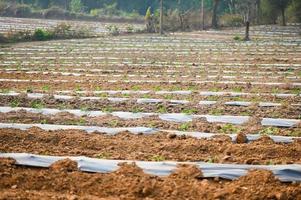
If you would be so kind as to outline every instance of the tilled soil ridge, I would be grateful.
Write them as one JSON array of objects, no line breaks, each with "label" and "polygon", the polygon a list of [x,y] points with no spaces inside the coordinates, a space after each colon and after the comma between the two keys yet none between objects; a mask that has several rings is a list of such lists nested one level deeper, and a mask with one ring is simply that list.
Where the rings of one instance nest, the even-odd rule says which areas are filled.
[{"label": "tilled soil ridge", "polygon": [[38,128],[32,128],[26,131],[11,129],[0,129],[0,152],[13,153],[29,153],[45,155],[70,156],[85,156],[97,158],[124,160],[135,160],[158,161],[168,160],[181,161],[203,161],[219,163],[259,164],[282,164],[301,163],[301,142],[297,140],[290,144],[275,143],[267,136],[250,143],[243,143],[244,141],[239,138],[239,145],[232,142],[229,136],[221,135],[212,139],[198,139],[190,137],[161,133],[150,135],[136,135],[126,132],[120,133],[116,135],[96,134],[88,134],[82,131],[75,130],[57,131],[45,131]]},{"label": "tilled soil ridge", "polygon": [[228,181],[220,179],[206,179],[202,178],[202,172],[193,166],[182,166],[173,173],[167,177],[159,177],[146,174],[134,164],[122,164],[117,171],[110,173],[85,173],[77,171],[73,168],[76,163],[70,160],[59,161],[47,169],[19,167],[14,164],[14,160],[8,159],[0,159],[0,199],[102,199],[200,199],[301,199],[301,185],[298,183],[289,184],[278,181],[269,171],[259,170],[251,171],[245,176],[233,181]]}]

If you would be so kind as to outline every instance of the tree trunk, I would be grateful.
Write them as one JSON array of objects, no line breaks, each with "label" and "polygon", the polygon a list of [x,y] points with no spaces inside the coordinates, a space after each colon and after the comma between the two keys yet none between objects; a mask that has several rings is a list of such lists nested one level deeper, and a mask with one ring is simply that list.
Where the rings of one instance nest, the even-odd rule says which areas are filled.
[{"label": "tree trunk", "polygon": [[160,33],[162,36],[163,32],[163,0],[160,0]]},{"label": "tree trunk", "polygon": [[202,30],[205,30],[205,26],[204,11],[204,0],[201,0],[201,17],[202,23],[201,21],[202,25]]},{"label": "tree trunk", "polygon": [[245,41],[249,41],[250,40],[249,35],[249,26],[250,24],[248,20],[246,23],[246,24],[245,38],[244,39]]},{"label": "tree trunk", "polygon": [[217,12],[218,6],[220,0],[214,0],[214,3],[212,17],[212,28],[216,28],[214,29],[218,28],[217,16]]},{"label": "tree trunk", "polygon": [[260,23],[261,11],[260,7],[261,3],[261,0],[256,0],[256,23],[259,24]]},{"label": "tree trunk", "polygon": [[283,8],[281,9],[282,19],[282,25],[285,26],[286,26],[285,12],[285,9]]}]

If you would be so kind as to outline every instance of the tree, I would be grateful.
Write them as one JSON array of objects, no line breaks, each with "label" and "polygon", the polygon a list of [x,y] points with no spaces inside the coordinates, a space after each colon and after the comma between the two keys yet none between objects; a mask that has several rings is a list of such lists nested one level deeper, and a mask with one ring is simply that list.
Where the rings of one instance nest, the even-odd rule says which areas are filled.
[{"label": "tree", "polygon": [[82,0],[71,0],[70,4],[70,8],[72,12],[77,13],[81,11],[82,11],[83,5],[81,1]]},{"label": "tree", "polygon": [[160,33],[162,36],[163,32],[163,0],[160,0]]},{"label": "tree", "polygon": [[220,2],[220,0],[213,0],[213,5],[212,20],[212,28],[216,28],[214,29],[218,28],[217,14],[218,6]]},{"label": "tree", "polygon": [[286,26],[286,22],[285,11],[289,4],[290,4],[291,0],[268,0],[268,1],[271,6],[272,10],[274,10],[278,12],[278,13],[280,12],[282,19],[282,25],[285,26]]},{"label": "tree", "polygon": [[205,30],[205,23],[204,8],[204,0],[201,0],[201,15],[202,27],[201,25],[202,28],[200,29]]}]

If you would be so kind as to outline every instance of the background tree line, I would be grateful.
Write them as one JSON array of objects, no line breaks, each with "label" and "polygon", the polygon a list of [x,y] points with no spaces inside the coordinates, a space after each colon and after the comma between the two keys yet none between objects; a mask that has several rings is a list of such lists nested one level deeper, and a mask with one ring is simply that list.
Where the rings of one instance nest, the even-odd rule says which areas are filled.
[{"label": "background tree line", "polygon": [[[0,15],[5,16],[36,17],[33,15],[42,15],[47,18],[59,18],[70,15],[70,18],[79,16],[94,17],[113,17],[143,19],[148,9],[151,14],[154,18],[159,16],[160,0],[0,0]],[[301,0],[203,0],[204,9],[205,25],[214,27],[223,26],[242,26],[247,19],[252,23],[261,24],[281,23],[285,25],[287,21],[292,22],[301,22]],[[164,25],[168,29],[172,30],[185,29],[195,29],[200,28],[201,20],[201,10],[202,0],[163,0],[164,12]]]}]

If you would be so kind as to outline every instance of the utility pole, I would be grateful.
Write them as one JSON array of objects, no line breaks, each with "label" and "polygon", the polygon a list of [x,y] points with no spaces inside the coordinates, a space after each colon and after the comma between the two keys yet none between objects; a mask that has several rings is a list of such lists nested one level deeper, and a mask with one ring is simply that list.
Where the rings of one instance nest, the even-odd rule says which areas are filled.
[{"label": "utility pole", "polygon": [[201,11],[202,25],[202,30],[205,30],[205,26],[204,15],[204,0],[201,0]]},{"label": "utility pole", "polygon": [[164,34],[163,33],[163,0],[160,0],[160,35]]}]

